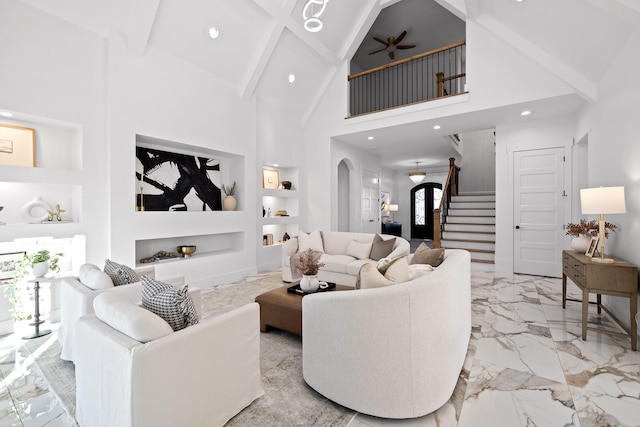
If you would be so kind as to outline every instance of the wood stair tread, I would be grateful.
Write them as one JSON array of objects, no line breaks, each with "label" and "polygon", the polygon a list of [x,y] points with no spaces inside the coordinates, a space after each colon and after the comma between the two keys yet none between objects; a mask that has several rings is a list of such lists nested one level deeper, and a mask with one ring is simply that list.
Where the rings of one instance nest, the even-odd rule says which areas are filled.
[{"label": "wood stair tread", "polygon": [[482,240],[464,239],[463,239],[444,238],[440,240],[443,242],[448,241],[460,242],[464,242],[483,243],[494,243],[495,245],[495,240]]}]

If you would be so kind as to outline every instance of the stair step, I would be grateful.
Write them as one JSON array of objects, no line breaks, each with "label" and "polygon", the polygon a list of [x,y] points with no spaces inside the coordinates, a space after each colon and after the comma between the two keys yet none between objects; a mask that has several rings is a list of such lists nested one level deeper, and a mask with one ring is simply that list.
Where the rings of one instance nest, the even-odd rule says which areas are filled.
[{"label": "stair step", "polygon": [[460,224],[472,224],[470,223],[479,224],[490,224],[495,225],[495,216],[478,216],[456,215],[447,215],[446,220],[446,224],[453,224],[451,223]]},{"label": "stair step", "polygon": [[449,210],[458,209],[495,209],[495,201],[452,201],[449,206]]},{"label": "stair step", "polygon": [[495,224],[475,223],[471,223],[465,222],[463,223],[448,223],[444,224],[444,231],[471,231],[495,233]]},{"label": "stair step", "polygon": [[477,194],[460,194],[456,196],[452,196],[452,202],[469,202],[474,201],[491,202],[495,202],[495,194],[493,193],[482,194],[481,192]]},{"label": "stair step", "polygon": [[495,242],[491,241],[476,240],[462,239],[452,239],[449,238],[441,240],[441,246],[446,248],[453,249],[465,249],[470,251],[477,249],[484,250],[495,251]]},{"label": "stair step", "polygon": [[495,216],[495,208],[489,208],[471,209],[471,208],[453,209],[449,208],[447,216],[451,215],[474,216]]},{"label": "stair step", "polygon": [[446,239],[471,240],[495,242],[495,232],[477,231],[443,231],[441,234],[441,239]]},{"label": "stair step", "polygon": [[474,259],[472,257],[471,262],[481,263],[490,264],[495,264],[493,260]]}]

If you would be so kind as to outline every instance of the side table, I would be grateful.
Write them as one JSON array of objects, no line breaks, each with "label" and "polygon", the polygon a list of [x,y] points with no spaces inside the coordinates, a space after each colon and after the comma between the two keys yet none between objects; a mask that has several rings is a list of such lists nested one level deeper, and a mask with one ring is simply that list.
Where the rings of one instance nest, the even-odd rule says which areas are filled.
[{"label": "side table", "polygon": [[[563,250],[562,307],[566,308],[566,300],[582,302],[582,339],[586,340],[587,330],[590,330],[628,337],[631,339],[631,347],[632,351],[637,351],[637,326],[635,317],[637,312],[638,290],[638,271],[636,266],[616,259],[611,263],[596,263],[583,254],[570,250]],[[600,314],[602,309],[611,316],[626,333],[613,332],[587,326],[588,315],[589,293],[597,293],[597,309]],[[626,328],[607,308],[601,305],[601,294],[626,297],[630,299],[630,328]],[[566,297],[567,276],[582,290],[582,300],[571,299]]]},{"label": "side table", "polygon": [[34,295],[35,303],[34,320],[35,330],[34,334],[28,335],[21,337],[24,339],[32,339],[44,336],[50,334],[51,330],[47,329],[43,330],[40,330],[40,324],[44,322],[40,320],[39,297],[40,282],[51,282],[54,278],[45,276],[28,280],[29,283],[34,283]]}]

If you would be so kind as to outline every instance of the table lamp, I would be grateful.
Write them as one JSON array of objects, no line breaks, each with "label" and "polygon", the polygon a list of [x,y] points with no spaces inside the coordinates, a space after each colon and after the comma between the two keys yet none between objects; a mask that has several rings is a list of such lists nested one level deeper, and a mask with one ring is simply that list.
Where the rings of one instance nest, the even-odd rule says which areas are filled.
[{"label": "table lamp", "polygon": [[[397,212],[398,210],[398,205],[396,204],[389,204],[389,211],[392,212]],[[392,222],[396,222],[395,221],[392,213]]]},{"label": "table lamp", "polygon": [[604,214],[611,214],[626,213],[624,187],[621,186],[617,187],[608,187],[588,188],[580,190],[581,206],[581,210],[583,214],[599,214],[599,236],[600,258],[592,258],[594,262],[608,263],[613,262],[613,259],[604,257],[605,235],[605,225]]}]

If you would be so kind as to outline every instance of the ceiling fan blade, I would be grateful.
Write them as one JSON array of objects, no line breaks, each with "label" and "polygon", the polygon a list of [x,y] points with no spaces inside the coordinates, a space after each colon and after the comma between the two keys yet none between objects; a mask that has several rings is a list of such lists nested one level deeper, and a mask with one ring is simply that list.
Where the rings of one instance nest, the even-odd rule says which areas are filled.
[{"label": "ceiling fan blade", "polygon": [[396,45],[396,48],[399,49],[409,49],[414,48],[417,46],[415,45]]},{"label": "ceiling fan blade", "polygon": [[381,52],[386,50],[386,46],[385,48],[380,48],[382,49],[376,50],[374,51],[369,53],[369,55],[370,55]]},{"label": "ceiling fan blade", "polygon": [[388,47],[389,45],[388,41],[383,40],[377,37],[373,37],[374,40],[378,42],[383,44]]},{"label": "ceiling fan blade", "polygon": [[400,43],[405,36],[406,36],[407,32],[405,29],[399,36],[395,38],[395,44],[396,44]]}]

